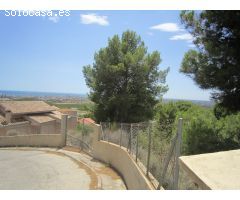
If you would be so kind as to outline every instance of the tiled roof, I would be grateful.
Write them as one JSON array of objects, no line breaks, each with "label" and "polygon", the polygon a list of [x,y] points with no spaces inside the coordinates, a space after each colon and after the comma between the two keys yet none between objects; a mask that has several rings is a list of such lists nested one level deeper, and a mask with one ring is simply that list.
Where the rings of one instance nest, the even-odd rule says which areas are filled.
[{"label": "tiled roof", "polygon": [[95,123],[95,121],[93,119],[89,118],[84,118],[77,120],[80,122],[78,123],[83,123],[88,124]]},{"label": "tiled roof", "polygon": [[46,115],[49,116],[54,119],[59,120],[57,121],[61,120],[62,114],[58,111],[53,111],[50,113]]},{"label": "tiled roof", "polygon": [[2,101],[4,102],[0,102],[0,109],[4,112],[8,111],[12,112],[13,116],[15,114],[26,114],[43,113],[50,112],[56,110],[55,108],[42,101]]}]

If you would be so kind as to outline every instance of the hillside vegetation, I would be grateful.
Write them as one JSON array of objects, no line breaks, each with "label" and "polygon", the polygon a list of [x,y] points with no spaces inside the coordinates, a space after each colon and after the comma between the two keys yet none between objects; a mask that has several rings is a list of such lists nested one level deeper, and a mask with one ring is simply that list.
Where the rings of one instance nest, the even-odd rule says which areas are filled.
[{"label": "hillside vegetation", "polygon": [[207,108],[200,106],[187,102],[171,102],[167,103],[159,103],[155,108],[155,120],[157,120],[159,126],[158,130],[161,137],[170,138],[175,134],[176,125],[178,118],[182,117],[184,121],[183,130],[183,135],[182,154],[186,155],[204,153],[214,152],[218,151],[229,150],[239,148],[240,144],[240,113],[228,114],[221,113],[220,109],[212,108]]}]

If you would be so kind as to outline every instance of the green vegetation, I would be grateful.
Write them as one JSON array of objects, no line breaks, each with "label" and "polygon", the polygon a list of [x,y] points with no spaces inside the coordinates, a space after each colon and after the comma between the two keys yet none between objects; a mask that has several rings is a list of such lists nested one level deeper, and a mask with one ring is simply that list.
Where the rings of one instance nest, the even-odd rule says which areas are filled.
[{"label": "green vegetation", "polygon": [[123,33],[121,38],[117,35],[113,36],[108,42],[108,46],[99,50],[94,57],[95,62],[92,67],[89,65],[84,67],[83,71],[87,84],[91,90],[90,98],[96,105],[94,112],[97,121],[103,121],[134,122],[138,122],[147,120],[153,118],[153,107],[157,102],[157,98],[159,97],[167,91],[167,86],[165,85],[165,79],[169,69],[161,71],[157,68],[161,61],[159,52],[155,51],[151,53],[147,53],[147,49],[140,37],[134,31],[127,31]]},{"label": "green vegetation", "polygon": [[210,108],[206,108],[186,102],[177,102],[175,103],[171,102],[165,104],[160,102],[155,108],[156,113],[155,118],[158,123],[159,128],[157,130],[161,138],[165,139],[172,138],[173,134],[175,134],[177,121],[180,116],[184,119],[183,134],[182,154],[186,155],[193,154],[206,153],[227,150],[235,149],[240,147],[240,113],[231,114],[218,118],[214,115],[214,109]]},{"label": "green vegetation", "polygon": [[84,136],[88,136],[93,130],[93,128],[89,125],[80,123],[80,124],[77,125],[77,129],[78,133],[80,133]]},{"label": "green vegetation", "polygon": [[185,55],[183,59],[180,71],[191,77],[202,89],[214,89],[215,93],[212,94],[212,97],[217,100],[220,104],[222,106],[233,112],[240,111],[240,43],[240,25],[239,27],[240,19],[240,11],[225,11],[204,11],[200,12],[190,11],[183,11],[181,14],[181,19],[186,28],[194,36],[194,42],[199,50],[189,50]]}]

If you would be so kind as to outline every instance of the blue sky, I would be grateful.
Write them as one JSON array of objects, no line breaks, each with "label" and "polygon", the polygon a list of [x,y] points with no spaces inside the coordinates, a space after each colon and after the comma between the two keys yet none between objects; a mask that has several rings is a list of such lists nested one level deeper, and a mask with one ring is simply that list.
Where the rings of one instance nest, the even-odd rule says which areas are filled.
[{"label": "blue sky", "polygon": [[159,66],[160,70],[170,67],[170,71],[167,77],[167,83],[170,89],[163,97],[168,98],[204,100],[209,100],[210,92],[199,89],[190,78],[179,72],[180,65],[185,52],[191,48],[194,48],[191,42],[191,36],[186,32],[181,24],[179,16],[179,11],[71,11],[69,17],[45,17],[5,16],[5,11],[0,11],[0,72],[1,76],[0,81],[0,90],[40,91],[49,92],[86,93],[90,90],[86,86],[82,71],[83,66],[94,62],[93,57],[95,52],[107,45],[107,40],[115,34],[120,34],[128,29],[136,31],[144,41],[150,52],[156,50],[160,51],[162,62]]}]

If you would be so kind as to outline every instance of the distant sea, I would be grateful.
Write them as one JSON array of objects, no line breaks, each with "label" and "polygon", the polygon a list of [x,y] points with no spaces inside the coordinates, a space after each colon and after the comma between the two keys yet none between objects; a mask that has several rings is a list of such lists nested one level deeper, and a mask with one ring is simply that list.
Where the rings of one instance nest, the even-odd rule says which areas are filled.
[{"label": "distant sea", "polygon": [[[14,91],[4,90],[0,90],[0,97],[38,97],[63,97],[82,98],[87,98],[87,94],[66,93],[47,92],[43,92],[25,91]],[[195,100],[191,100],[169,99],[165,99],[164,97],[163,101],[166,102],[174,101],[172,102],[181,101],[189,101],[195,104],[196,104],[207,107],[211,107],[215,104],[214,103],[213,101]]]},{"label": "distant sea", "polygon": [[87,97],[87,94],[81,94],[69,93],[65,93],[49,92],[42,92],[26,91],[14,91],[4,90],[0,90],[0,96],[4,96],[19,97]]}]

